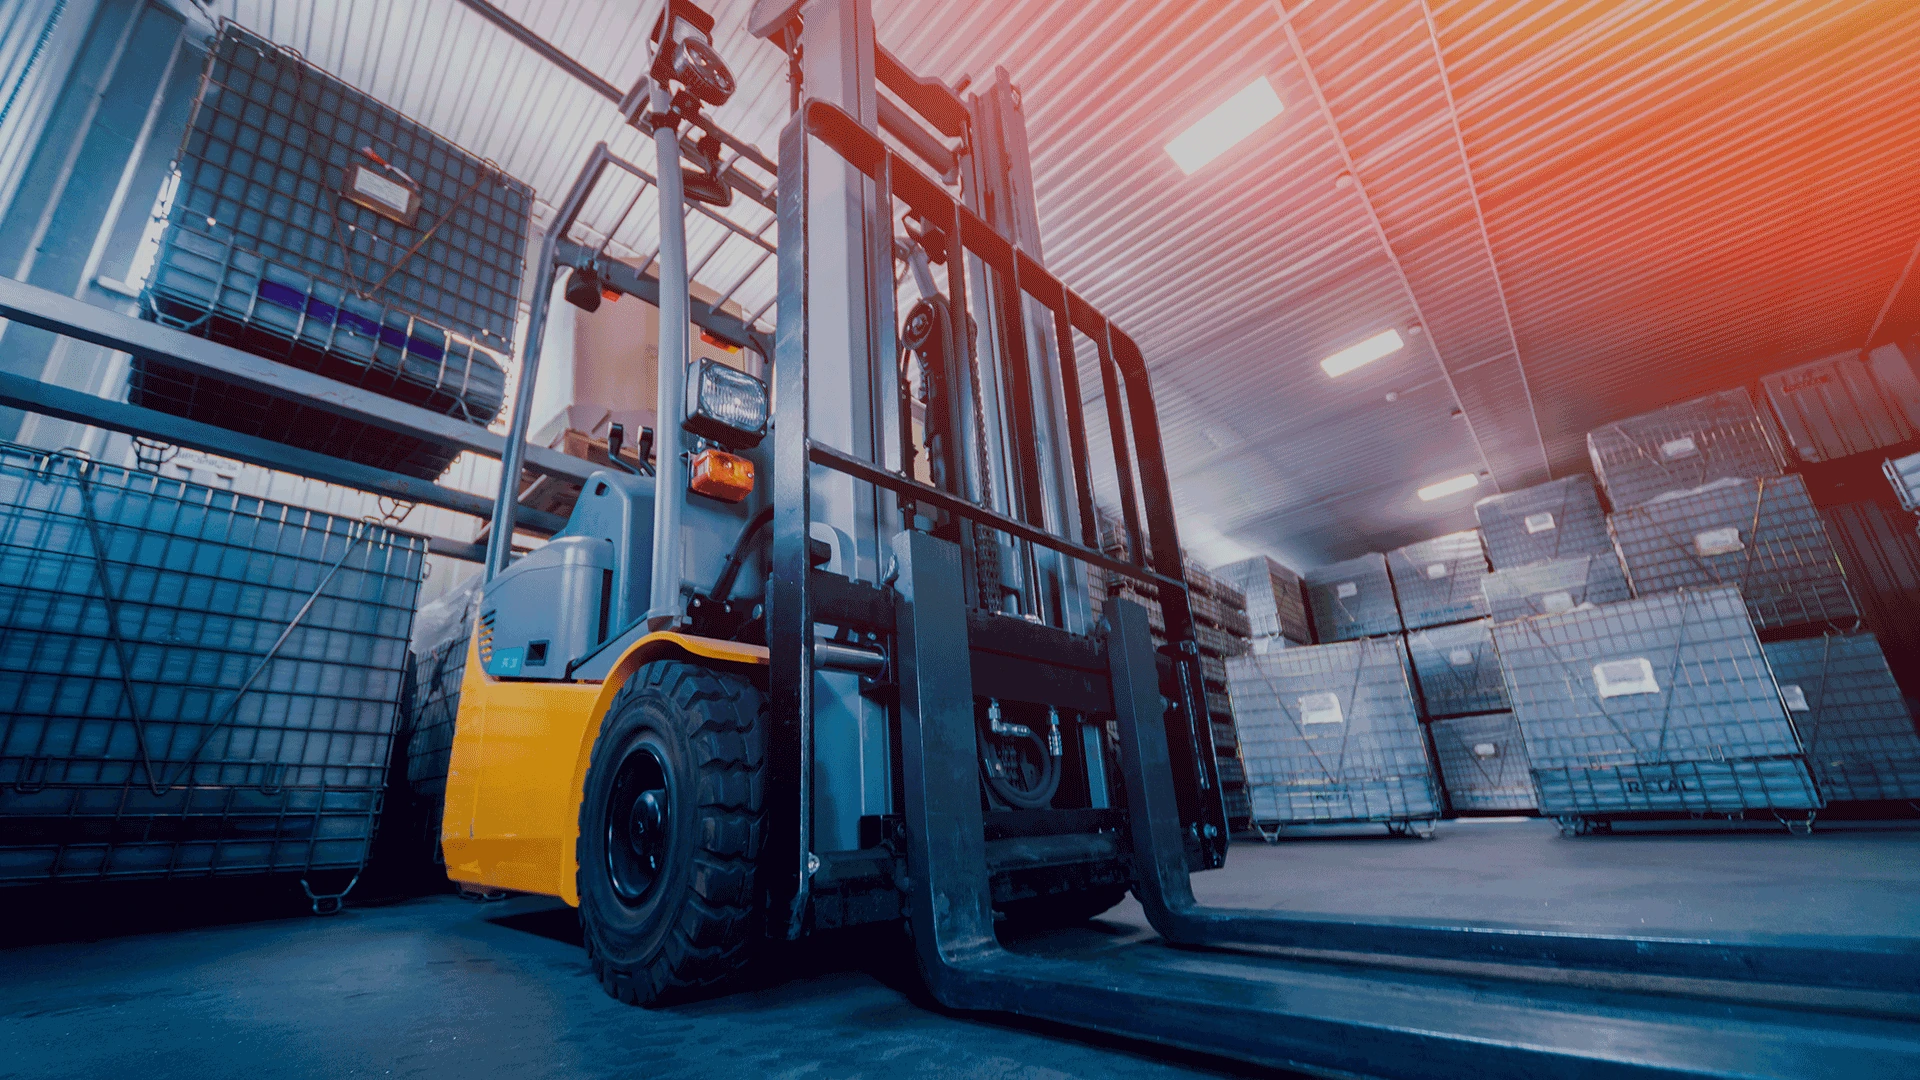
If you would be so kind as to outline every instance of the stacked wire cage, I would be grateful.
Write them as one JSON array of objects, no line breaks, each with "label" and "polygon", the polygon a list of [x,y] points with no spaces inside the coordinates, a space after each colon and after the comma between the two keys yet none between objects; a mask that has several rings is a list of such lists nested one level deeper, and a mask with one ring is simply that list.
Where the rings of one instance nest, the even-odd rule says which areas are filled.
[{"label": "stacked wire cage", "polygon": [[1772,430],[1755,408],[1750,393],[1738,387],[1611,424],[1588,433],[1588,447],[1593,469],[1616,513],[1671,492],[1694,490],[1718,480],[1779,476],[1782,462]]},{"label": "stacked wire cage", "polygon": [[1403,629],[1399,607],[1395,599],[1392,578],[1385,555],[1376,552],[1311,569],[1302,576],[1316,642],[1328,643],[1381,635],[1397,634]]},{"label": "stacked wire cage", "polygon": [[[506,393],[502,358],[512,351],[533,197],[530,188],[298,57],[231,23],[225,23],[209,55],[194,113],[176,160],[177,177],[155,261],[140,300],[146,318],[483,427],[498,415]],[[429,479],[443,473],[458,451],[150,358],[134,358],[128,398],[134,403],[319,453]]]},{"label": "stacked wire cage", "polygon": [[[1205,703],[1226,818],[1231,830],[1245,830],[1251,818],[1251,806],[1238,738],[1226,666],[1228,658],[1245,654],[1252,646],[1248,596],[1229,582],[1200,569],[1190,556],[1185,559],[1189,605],[1194,617],[1196,642],[1200,654]],[[1107,599],[1122,595],[1147,609],[1150,632],[1157,647],[1167,645],[1164,617],[1156,590],[1124,576],[1088,567],[1089,594],[1096,622]],[[1103,550],[1119,558],[1128,556],[1124,524],[1117,512],[1097,507],[1098,532]]]},{"label": "stacked wire cage", "polygon": [[1640,817],[1774,817],[1796,829],[1810,826],[1814,812],[1825,805],[1737,587],[1718,587],[1660,594],[1598,607],[1495,624],[1494,633],[1516,718],[1524,736],[1541,813],[1556,816],[1570,835],[1607,828],[1618,819]]},{"label": "stacked wire cage", "polygon": [[1513,726],[1498,657],[1493,645],[1485,586],[1491,571],[1479,530],[1465,530],[1395,549],[1387,555],[1424,727],[1449,813],[1510,812],[1531,810],[1534,801],[1526,773],[1524,747]]},{"label": "stacked wire cage", "polygon": [[1441,815],[1441,803],[1399,639],[1383,636],[1245,655],[1228,662],[1242,759],[1246,766],[1254,826],[1271,842],[1292,825],[1372,822],[1404,835],[1421,832]]},{"label": "stacked wire cage", "polygon": [[1816,781],[1828,802],[1899,802],[1920,806],[1920,737],[1905,698],[1873,633],[1833,634],[1765,643],[1764,648],[1783,700],[1799,732]]},{"label": "stacked wire cage", "polygon": [[342,893],[364,864],[382,801],[426,541],[379,525],[300,509],[148,473],[104,466],[74,455],[0,445],[0,883],[280,873],[300,875],[318,895]]}]

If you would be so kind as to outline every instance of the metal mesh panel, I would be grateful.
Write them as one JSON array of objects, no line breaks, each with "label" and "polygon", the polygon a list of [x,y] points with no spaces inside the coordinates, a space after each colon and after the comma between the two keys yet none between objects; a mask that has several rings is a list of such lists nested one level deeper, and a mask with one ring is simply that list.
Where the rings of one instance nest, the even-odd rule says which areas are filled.
[{"label": "metal mesh panel", "polygon": [[1556,614],[1583,606],[1613,603],[1630,598],[1628,580],[1611,546],[1604,552],[1492,572],[1482,586],[1494,621],[1505,621],[1545,614]]},{"label": "metal mesh panel", "polygon": [[1768,643],[1763,647],[1790,714],[1796,724],[1815,777],[1829,801],[1920,799],[1920,735],[1874,635],[1857,633]]},{"label": "metal mesh panel", "polygon": [[14,447],[0,447],[0,848],[8,848],[0,880],[101,874],[241,872],[359,865],[385,778],[425,541],[375,526],[183,482]]},{"label": "metal mesh panel", "polygon": [[[145,316],[263,356],[483,425],[499,414],[506,384],[499,356],[511,352],[532,199],[530,188],[268,42],[229,24],[213,49],[194,116],[178,156],[179,185],[141,305]],[[145,358],[135,358],[131,378],[132,402],[326,454],[430,478],[442,472],[454,456],[441,448]],[[419,189],[419,206],[408,224],[347,198],[353,170],[373,167],[370,150]]]},{"label": "metal mesh panel", "polygon": [[1477,530],[1466,530],[1399,548],[1386,555],[1403,623],[1409,630],[1483,617],[1489,613],[1481,588],[1488,573],[1488,565]]},{"label": "metal mesh panel", "polygon": [[1438,798],[1406,673],[1404,654],[1397,639],[1370,639],[1245,656],[1228,661],[1240,746],[1256,823],[1410,820],[1437,817]]},{"label": "metal mesh panel", "polygon": [[1889,459],[1884,464],[1884,469],[1902,507],[1913,512],[1920,512],[1920,452],[1896,459]]},{"label": "metal mesh panel", "polygon": [[1223,567],[1215,572],[1219,579],[1244,594],[1251,637],[1283,636],[1300,644],[1311,640],[1300,577],[1289,569],[1262,555]]},{"label": "metal mesh panel", "polygon": [[1429,724],[1438,768],[1450,807],[1456,811],[1505,811],[1534,809],[1536,802],[1524,742],[1518,725],[1510,712],[1436,720]]},{"label": "metal mesh panel", "polygon": [[1587,554],[1610,553],[1613,547],[1593,479],[1585,475],[1576,475],[1512,492],[1499,494],[1479,500],[1474,507],[1491,567],[1501,570]]},{"label": "metal mesh panel", "polygon": [[1810,809],[1822,804],[1737,588],[1726,587],[1661,594],[1590,609],[1493,625],[1516,719],[1524,734],[1543,813],[1556,814],[1624,812],[1736,812],[1748,809]]},{"label": "metal mesh panel", "polygon": [[435,863],[442,861],[439,842],[452,744],[470,643],[470,633],[442,644],[416,661],[415,694],[411,709],[412,723],[407,749],[407,783],[427,835],[423,838]]},{"label": "metal mesh panel", "polygon": [[1612,424],[1588,433],[1588,447],[1594,470],[1615,511],[1638,505],[1667,492],[1692,490],[1719,479],[1772,477],[1782,472],[1778,452],[1746,389],[1736,388]]},{"label": "metal mesh panel", "polygon": [[1427,717],[1442,717],[1507,710],[1508,706],[1505,684],[1491,634],[1491,621],[1483,619],[1457,625],[1413,631],[1407,635],[1407,645]]},{"label": "metal mesh panel", "polygon": [[1320,642],[1334,642],[1375,635],[1399,633],[1402,625],[1385,556],[1377,553],[1309,570],[1303,577],[1317,637]]},{"label": "metal mesh panel", "polygon": [[1800,476],[1791,475],[1753,480],[1723,480],[1691,492],[1670,494],[1612,516],[1612,527],[1635,595],[1725,584],[1740,586],[1756,626],[1766,629],[1815,624],[1848,628],[1858,620],[1858,611],[1825,528]]}]

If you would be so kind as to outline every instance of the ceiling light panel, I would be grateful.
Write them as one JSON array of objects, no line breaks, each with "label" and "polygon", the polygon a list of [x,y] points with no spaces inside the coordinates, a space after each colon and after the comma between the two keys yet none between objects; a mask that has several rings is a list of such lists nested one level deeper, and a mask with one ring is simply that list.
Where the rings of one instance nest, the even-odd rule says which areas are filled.
[{"label": "ceiling light panel", "polygon": [[1390,329],[1337,352],[1321,361],[1322,367],[1330,377],[1337,377],[1397,351],[1403,347],[1404,342],[1397,330]]},{"label": "ceiling light panel", "polygon": [[1420,488],[1417,493],[1421,501],[1432,501],[1472,489],[1478,486],[1480,479],[1478,475],[1469,473],[1461,475]]},{"label": "ceiling light panel", "polygon": [[1281,114],[1284,106],[1266,77],[1259,77],[1200,119],[1166,145],[1166,151],[1185,174],[1191,175]]}]

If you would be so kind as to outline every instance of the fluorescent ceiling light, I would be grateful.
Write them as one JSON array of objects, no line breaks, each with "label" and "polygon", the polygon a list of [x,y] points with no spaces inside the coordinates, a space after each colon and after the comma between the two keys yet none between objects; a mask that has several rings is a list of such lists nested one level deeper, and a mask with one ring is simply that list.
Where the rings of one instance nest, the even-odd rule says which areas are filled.
[{"label": "fluorescent ceiling light", "polygon": [[1258,78],[1203,117],[1165,146],[1166,150],[1185,174],[1191,175],[1280,114],[1284,107],[1265,76]]},{"label": "fluorescent ceiling light", "polygon": [[1423,501],[1431,501],[1475,488],[1480,482],[1478,475],[1469,473],[1445,480],[1418,489],[1418,497]]},{"label": "fluorescent ceiling light", "polygon": [[1322,360],[1321,365],[1329,376],[1337,377],[1399,350],[1404,343],[1398,331],[1390,329],[1340,351]]}]

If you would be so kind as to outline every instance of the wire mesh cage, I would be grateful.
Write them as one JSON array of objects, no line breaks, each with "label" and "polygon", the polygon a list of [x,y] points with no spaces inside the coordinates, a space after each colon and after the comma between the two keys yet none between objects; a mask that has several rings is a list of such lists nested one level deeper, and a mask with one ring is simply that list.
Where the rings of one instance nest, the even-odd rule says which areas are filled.
[{"label": "wire mesh cage", "polygon": [[1826,528],[1800,475],[1788,475],[1750,480],[1722,479],[1697,490],[1669,494],[1613,515],[1610,522],[1634,593],[1641,596],[1684,588],[1738,585],[1757,627],[1765,630],[1812,625],[1854,629],[1860,615]]},{"label": "wire mesh cage", "polygon": [[1902,508],[1910,512],[1920,513],[1920,452],[1895,459],[1888,459],[1884,464],[1883,468]]},{"label": "wire mesh cage", "polygon": [[1481,620],[1408,632],[1407,645],[1426,716],[1432,718],[1507,710],[1508,704],[1504,680],[1493,642],[1490,619]]},{"label": "wire mesh cage", "polygon": [[350,869],[361,865],[380,806],[426,542],[382,527],[58,454],[0,445],[0,881]]},{"label": "wire mesh cage", "polygon": [[1376,635],[1399,633],[1403,628],[1385,555],[1371,553],[1360,557],[1309,570],[1303,577],[1317,641],[1334,642]]},{"label": "wire mesh cage", "polygon": [[1612,545],[1593,478],[1582,474],[1480,499],[1474,508],[1490,565],[1496,570],[1516,568],[1553,560],[1612,551]]},{"label": "wire mesh cage", "polygon": [[1873,634],[1831,635],[1765,643],[1764,649],[1786,705],[1803,741],[1816,780],[1829,801],[1920,800],[1920,734],[1916,734],[1914,718]]},{"label": "wire mesh cage", "polygon": [[1811,811],[1824,805],[1738,589],[1723,587],[1666,593],[1585,610],[1494,624],[1493,633],[1507,679],[1509,698],[1525,740],[1541,811],[1550,814],[1596,816],[1641,813],[1739,814],[1755,810]]},{"label": "wire mesh cage", "polygon": [[[512,352],[533,198],[530,188],[305,61],[228,22],[211,51],[195,111],[177,158],[178,184],[141,306],[147,318],[484,426],[503,406],[505,379],[500,357]],[[139,404],[340,457],[431,478],[453,460],[449,452],[145,358],[135,358],[130,397]]]},{"label": "wire mesh cage", "polygon": [[481,581],[478,577],[420,610],[412,648],[415,675],[409,713],[411,721],[406,749],[406,787],[409,800],[409,817],[420,831],[420,841],[431,864],[443,864],[440,840],[452,746]]},{"label": "wire mesh cage", "polygon": [[1531,811],[1537,807],[1524,741],[1519,726],[1510,712],[1432,720],[1429,726],[1437,766],[1450,808],[1456,812]]},{"label": "wire mesh cage", "polygon": [[1481,588],[1490,568],[1477,530],[1465,530],[1398,548],[1386,554],[1402,621],[1408,630],[1485,617],[1489,613]]},{"label": "wire mesh cage", "polygon": [[1626,575],[1611,545],[1605,551],[1491,572],[1482,586],[1493,620],[1504,621],[1546,614],[1556,614],[1578,608],[1618,602],[1631,596]]},{"label": "wire mesh cage", "polygon": [[1772,435],[1745,388],[1733,389],[1611,424],[1588,433],[1588,446],[1593,468],[1615,511],[1636,506],[1667,492],[1691,490],[1721,479],[1772,477],[1781,473],[1781,458]]},{"label": "wire mesh cage", "polygon": [[1311,641],[1301,577],[1288,568],[1264,556],[1257,556],[1218,569],[1215,575],[1245,595],[1250,637],[1283,637],[1300,645]]},{"label": "wire mesh cage", "polygon": [[1405,655],[1397,638],[1374,638],[1244,656],[1227,662],[1254,823],[1264,825],[1319,822],[1401,822],[1431,819],[1439,815],[1438,794],[1407,675]]}]

